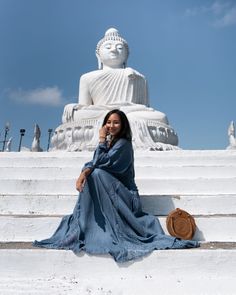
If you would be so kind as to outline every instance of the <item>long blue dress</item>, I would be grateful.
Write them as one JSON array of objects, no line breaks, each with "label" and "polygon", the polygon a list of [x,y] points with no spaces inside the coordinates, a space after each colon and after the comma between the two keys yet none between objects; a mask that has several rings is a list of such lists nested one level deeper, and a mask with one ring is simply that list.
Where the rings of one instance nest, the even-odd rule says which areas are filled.
[{"label": "long blue dress", "polygon": [[123,262],[143,256],[155,249],[171,249],[199,247],[198,241],[180,240],[165,234],[157,218],[151,215],[142,212],[140,199],[134,179],[134,164],[132,143],[127,140],[122,138],[117,141],[110,149],[106,143],[100,143],[96,150],[92,161],[85,164],[83,168],[91,168],[92,172],[88,177],[84,189],[80,194],[74,209],[73,214],[63,217],[59,226],[51,238],[33,243],[34,246],[58,249],[68,249],[77,253],[82,250],[92,254],[101,254],[110,253],[116,261]]}]

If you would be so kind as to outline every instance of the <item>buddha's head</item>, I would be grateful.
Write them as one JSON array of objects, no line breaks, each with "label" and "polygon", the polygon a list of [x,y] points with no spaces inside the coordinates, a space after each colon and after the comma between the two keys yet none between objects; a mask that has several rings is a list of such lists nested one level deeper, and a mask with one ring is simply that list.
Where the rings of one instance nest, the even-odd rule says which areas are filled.
[{"label": "buddha's head", "polygon": [[110,29],[106,31],[105,35],[98,43],[96,49],[96,55],[98,59],[98,65],[99,69],[102,69],[104,65],[110,68],[125,68],[126,66],[127,61],[129,53],[129,48],[127,43],[125,39],[122,38],[119,34],[118,30],[114,29],[115,28],[110,28]]}]

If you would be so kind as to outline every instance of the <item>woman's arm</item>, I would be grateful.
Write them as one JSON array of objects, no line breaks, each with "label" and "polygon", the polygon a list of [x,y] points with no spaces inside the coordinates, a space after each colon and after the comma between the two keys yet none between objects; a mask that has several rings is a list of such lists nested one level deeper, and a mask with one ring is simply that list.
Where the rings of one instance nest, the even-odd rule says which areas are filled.
[{"label": "woman's arm", "polygon": [[117,174],[121,174],[125,172],[129,167],[133,160],[133,155],[132,144],[128,141],[124,139],[119,139],[113,147],[109,149],[106,144],[106,142],[100,143],[95,152],[93,160],[85,164],[79,177],[76,182],[76,188],[80,193],[83,189],[87,178],[92,172],[95,168],[99,168],[104,170],[110,173]]},{"label": "woman's arm", "polygon": [[93,163],[93,169],[95,168],[99,168],[111,173],[116,173],[121,174],[125,172],[133,161],[133,153],[132,146],[131,142],[128,141],[124,139],[119,139],[112,148],[108,149],[105,144],[99,144],[99,146],[94,156]]},{"label": "woman's arm", "polygon": [[[106,140],[107,132],[107,130],[105,126],[103,126],[99,131],[99,144],[94,153],[93,158],[93,160],[96,156],[96,154],[100,153],[102,151],[108,151],[109,148],[108,148]],[[88,168],[91,168],[89,169],[93,170],[94,163],[93,165],[94,160],[88,161],[90,162],[85,163],[82,169],[82,171],[83,171]]]},{"label": "woman's arm", "polygon": [[133,160],[133,155],[132,144],[128,141],[124,139],[121,139],[117,141],[113,147],[109,149],[106,142],[102,143],[99,143],[99,144],[94,154],[93,160],[89,162],[86,163],[82,169],[82,171],[89,168],[91,173],[95,168],[99,168],[107,171],[111,173],[119,173],[121,174],[125,172],[132,162]]}]

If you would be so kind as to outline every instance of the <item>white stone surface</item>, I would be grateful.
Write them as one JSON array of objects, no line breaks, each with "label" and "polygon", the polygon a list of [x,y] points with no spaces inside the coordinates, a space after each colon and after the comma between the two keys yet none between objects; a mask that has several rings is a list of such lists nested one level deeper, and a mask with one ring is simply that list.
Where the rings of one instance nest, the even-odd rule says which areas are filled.
[{"label": "white stone surface", "polygon": [[[162,167],[176,166],[180,167],[189,166],[200,166],[204,165],[205,167],[212,166],[236,166],[236,150],[175,150],[177,151],[159,152],[149,151],[144,152],[138,151],[135,152],[135,166],[152,166],[154,162],[156,167]],[[50,152],[36,153],[20,152],[22,153],[14,152],[9,153],[0,153],[0,167],[35,167],[33,166],[42,167],[81,167],[87,161],[92,160],[93,152],[73,152],[69,153],[65,152]]]},{"label": "white stone surface", "polygon": [[[119,294],[180,294],[235,294],[236,249],[212,249],[206,250],[201,249],[157,251],[141,260],[119,266],[108,256],[89,256],[82,253],[78,258],[71,251],[63,251],[36,249],[0,249],[0,294]],[[179,151],[135,153],[135,161],[137,182],[139,186],[144,209],[152,214],[165,215],[177,206],[194,214],[198,229],[194,238],[198,240],[209,241],[236,242],[236,181],[236,151],[231,150],[223,151]],[[75,179],[83,164],[91,159],[92,153],[87,152],[75,153],[58,152],[44,153],[23,153],[0,153],[0,241],[11,242],[30,241],[50,236],[58,225],[62,215],[71,213],[77,198],[77,192],[74,188]],[[161,216],[160,220],[165,230],[165,216]]]},{"label": "white stone surface", "polygon": [[62,277],[53,277],[33,279],[27,278],[19,279],[15,277],[8,279],[4,278],[0,279],[0,285],[1,295],[13,295],[17,294],[28,295],[36,294],[49,295],[79,295],[77,294],[86,295],[119,295],[123,294],[136,295],[141,295],[149,293],[154,295],[157,289],[162,295],[178,295],[187,294],[196,295],[202,294],[213,295],[219,295],[224,294],[231,295],[235,295],[234,278],[230,277],[196,277],[192,278],[184,276],[180,276],[177,278],[174,276],[162,277],[151,281],[146,278],[137,278],[127,279],[123,282],[123,278],[114,278],[113,276],[109,282],[108,279],[102,279],[96,280],[95,277],[91,280],[79,280],[76,276],[69,278],[64,276]]},{"label": "white stone surface", "polygon": [[[32,216],[28,215],[24,216],[10,216],[0,215],[0,242],[19,241],[29,242],[35,240],[35,239],[39,240],[47,238],[51,236],[55,231],[60,222],[62,216]],[[232,242],[236,241],[236,234],[235,230],[236,226],[236,215],[231,215],[227,216],[223,215],[224,216],[195,216],[195,219],[197,227],[196,233],[193,239],[196,240],[203,241]],[[166,234],[168,234],[166,227],[166,217],[159,217],[160,222]]]},{"label": "white stone surface", "polygon": [[113,261],[113,259],[106,256],[90,256],[85,254],[81,254],[77,257],[70,251],[40,250],[0,250],[1,255],[0,274],[0,282],[1,294],[97,294],[116,294],[132,295],[141,294],[178,294],[205,294],[209,295],[224,294],[231,295],[235,294],[236,250],[201,250],[197,249],[191,250],[168,250],[156,251],[144,258],[133,263],[118,264]]},{"label": "white stone surface", "polygon": [[[220,194],[218,195],[141,195],[143,210],[154,215],[168,215],[168,213],[176,208],[182,208],[194,215],[217,215],[221,214],[230,215],[235,214],[236,202],[236,194]],[[0,195],[0,215],[7,215],[11,214],[22,215],[63,215],[71,213],[78,197],[77,193],[72,194],[67,194],[63,195],[59,194],[36,194],[32,195],[20,194],[11,194]]]},{"label": "white stone surface", "polygon": [[[157,178],[180,179],[193,179],[199,177],[199,172],[201,169],[201,178],[230,178],[234,175],[236,175],[236,166],[215,166],[217,165],[209,166],[204,166],[204,165],[196,167],[196,166],[174,166],[161,167],[148,165],[146,166],[136,166],[135,172],[136,178],[149,178],[151,174],[153,178]],[[57,179],[74,178],[78,177],[81,171],[82,165],[77,165],[77,168],[75,162],[74,167],[19,167],[13,171],[12,167],[1,167],[0,172],[0,179],[9,179],[9,173],[11,174],[11,178],[16,179],[26,179],[28,178],[41,180],[46,179]]]},{"label": "white stone surface", "polygon": [[[152,178],[136,178],[136,182],[139,188],[140,194],[163,195],[198,194],[202,195],[217,194],[234,194],[236,187],[236,177],[211,179],[197,178],[178,179],[158,178]],[[75,194],[75,185],[76,177],[71,179],[31,179],[0,179],[1,194],[48,194]]]}]

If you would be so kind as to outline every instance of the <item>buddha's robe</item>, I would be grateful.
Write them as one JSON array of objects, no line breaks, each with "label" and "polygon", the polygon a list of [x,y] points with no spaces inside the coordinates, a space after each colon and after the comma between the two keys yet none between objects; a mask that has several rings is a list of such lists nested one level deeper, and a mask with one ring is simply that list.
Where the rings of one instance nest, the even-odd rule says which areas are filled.
[{"label": "buddha's robe", "polygon": [[130,68],[123,69],[97,70],[85,74],[81,76],[80,84],[79,99],[79,104],[84,105],[117,105],[121,104],[123,105],[131,103],[132,104],[141,104],[147,106],[149,105],[148,97],[147,84],[145,78],[141,74],[134,70]]},{"label": "buddha's robe", "polygon": [[70,104],[65,106],[62,120],[63,124],[72,121],[76,122],[89,119],[102,120],[106,112],[112,109],[118,108],[126,113],[131,121],[152,120],[168,124],[168,120],[165,114],[149,107],[148,89],[145,77],[134,69],[130,68],[120,69],[114,69],[98,70],[87,73],[81,76],[80,80],[79,95],[79,104]]}]

